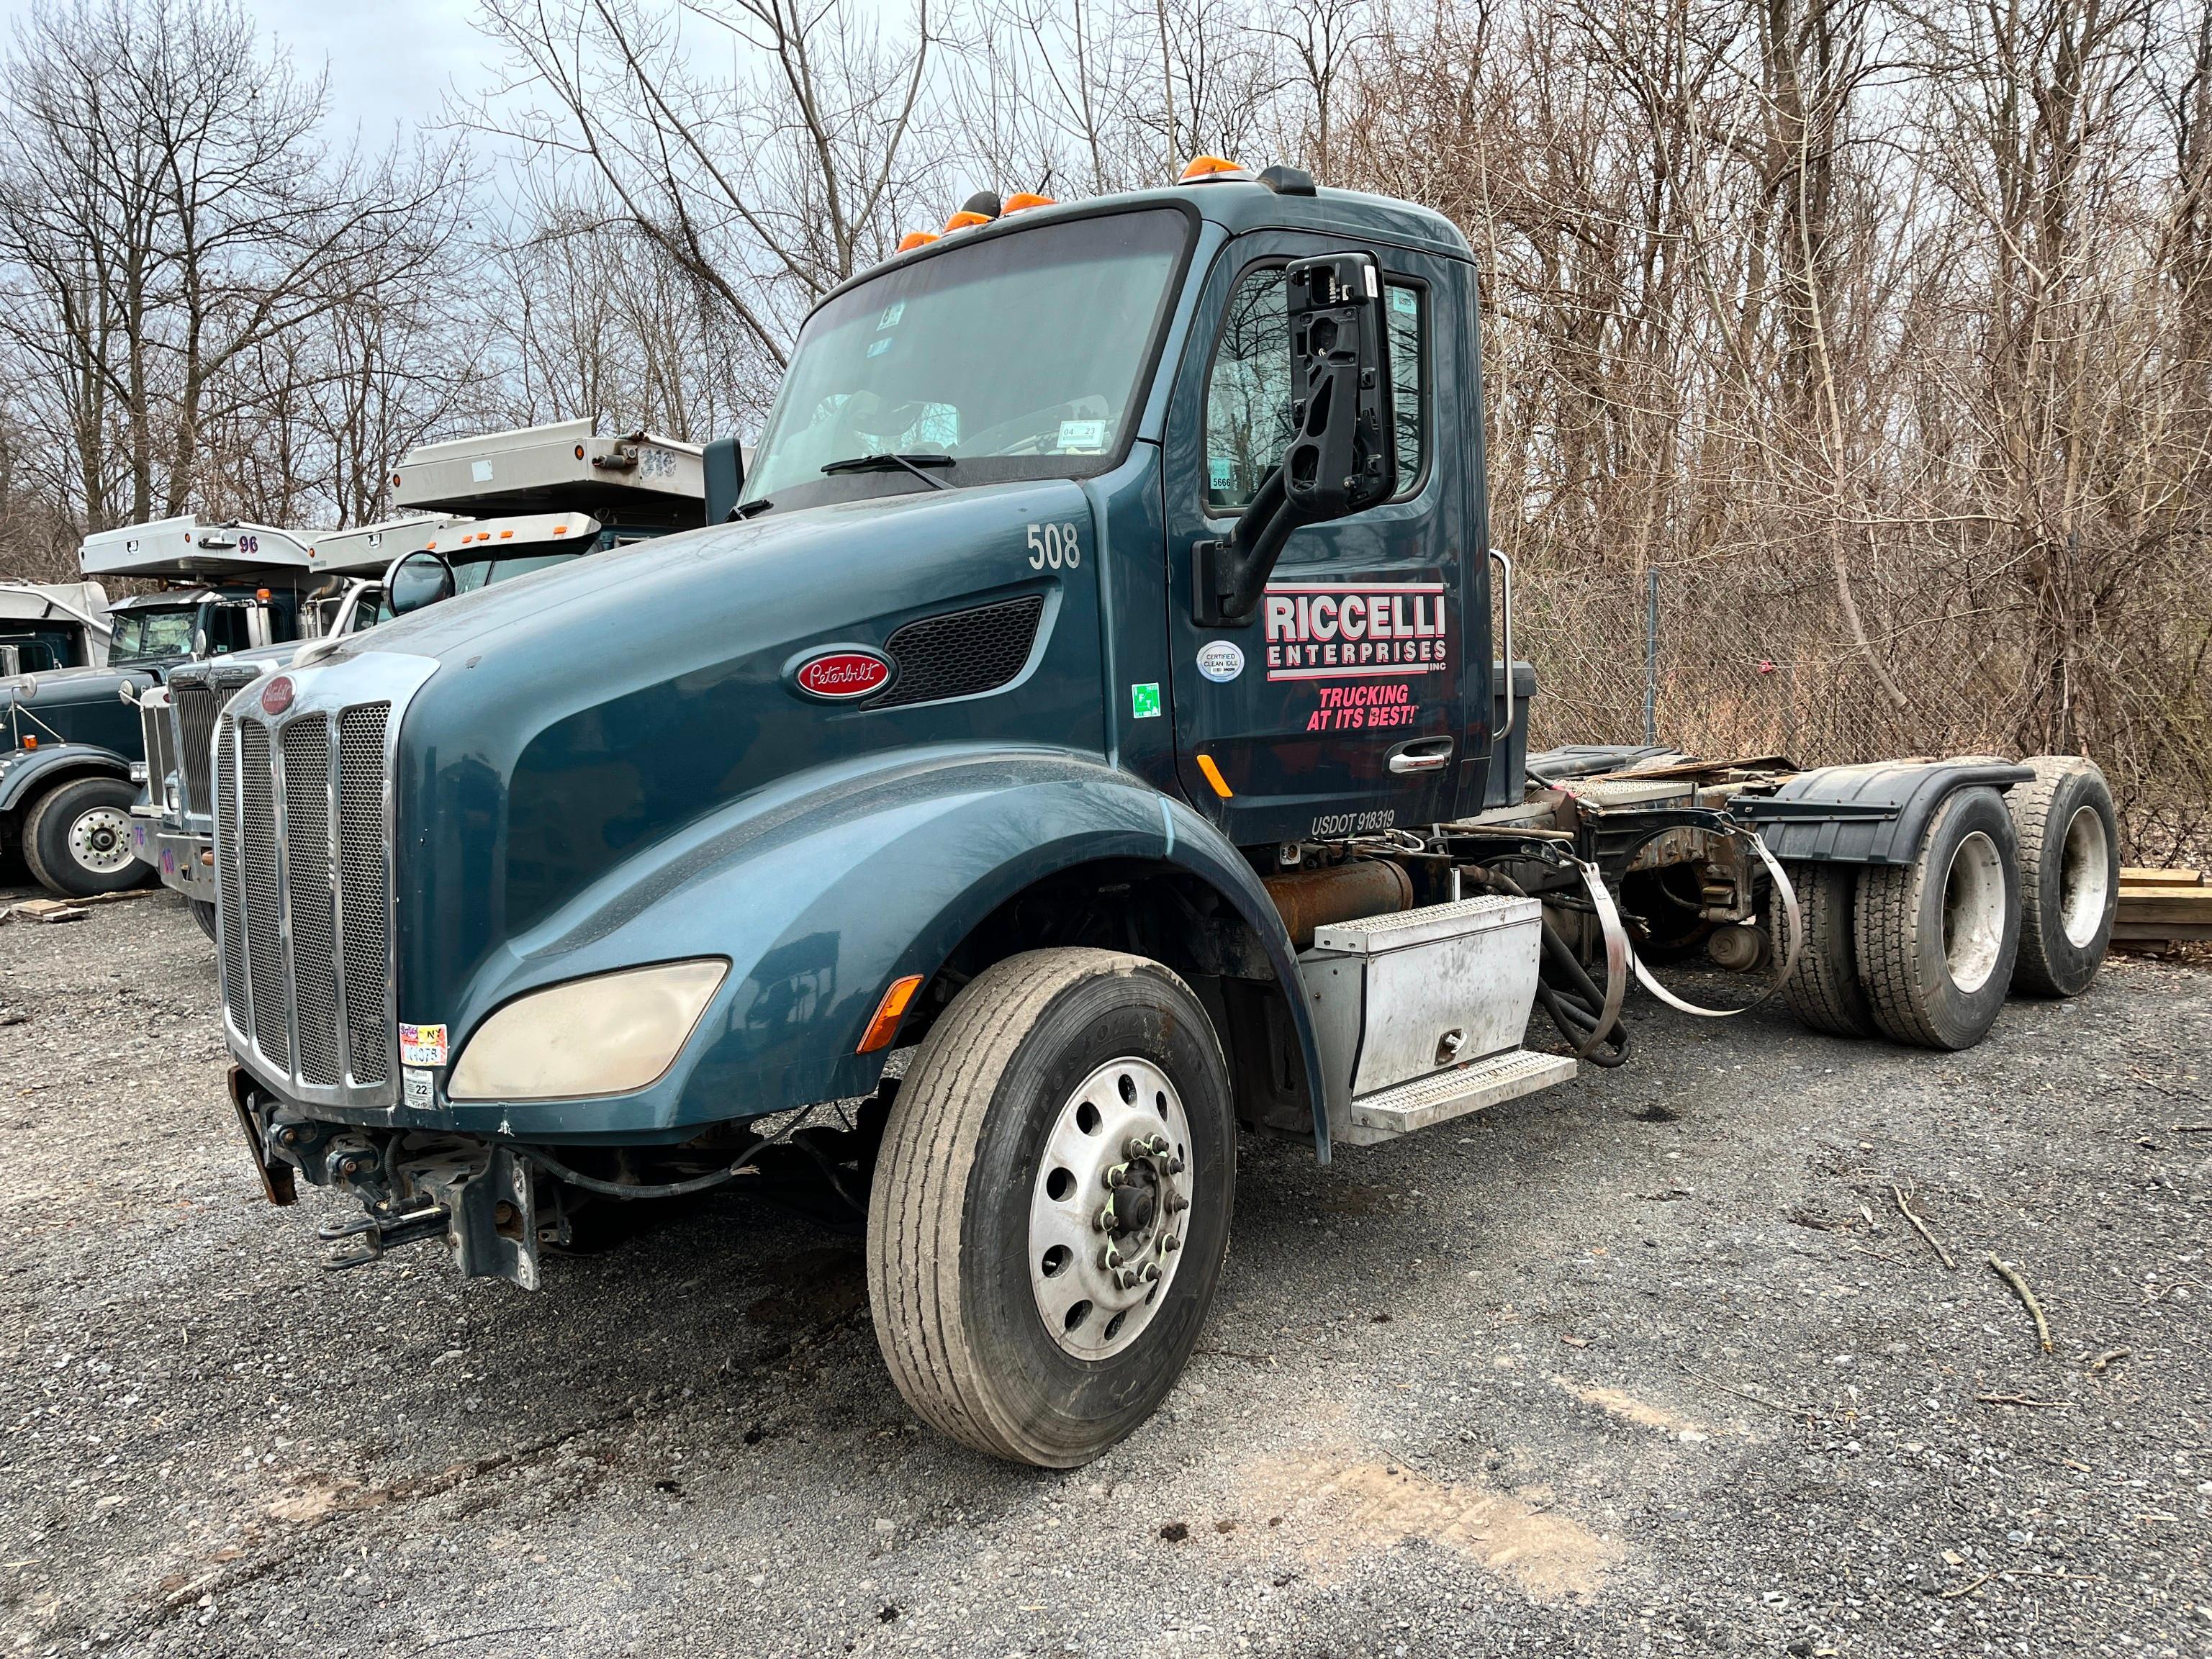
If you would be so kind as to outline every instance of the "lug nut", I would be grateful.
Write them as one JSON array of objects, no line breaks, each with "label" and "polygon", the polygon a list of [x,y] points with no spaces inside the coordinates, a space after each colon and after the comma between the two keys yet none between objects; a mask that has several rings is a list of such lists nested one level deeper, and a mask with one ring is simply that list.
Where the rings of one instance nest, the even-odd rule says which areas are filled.
[{"label": "lug nut", "polygon": [[1178,1236],[1170,1234],[1164,1237],[1159,1246],[1163,1253],[1171,1252],[1181,1249],[1182,1240]]},{"label": "lug nut", "polygon": [[1125,1163],[1111,1166],[1104,1172],[1103,1183],[1109,1191],[1118,1188],[1127,1184],[1129,1179],[1128,1165]]},{"label": "lug nut", "polygon": [[1109,1243],[1101,1251],[1100,1264],[1103,1270],[1112,1271],[1121,1267],[1124,1261],[1115,1245]]},{"label": "lug nut", "polygon": [[1117,1219],[1115,1202],[1110,1197],[1097,1212],[1094,1219],[1094,1230],[1103,1232],[1111,1232]]}]

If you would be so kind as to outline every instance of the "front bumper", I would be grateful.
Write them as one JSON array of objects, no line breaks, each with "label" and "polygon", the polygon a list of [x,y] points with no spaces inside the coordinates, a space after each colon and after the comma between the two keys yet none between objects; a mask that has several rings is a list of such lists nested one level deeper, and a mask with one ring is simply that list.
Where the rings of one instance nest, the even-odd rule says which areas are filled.
[{"label": "front bumper", "polygon": [[216,887],[211,837],[167,828],[160,819],[134,811],[132,824],[133,850],[139,860],[156,870],[163,884],[194,902],[216,902]]},{"label": "front bumper", "polygon": [[229,1072],[228,1090],[248,1155],[270,1203],[292,1204],[298,1178],[351,1194],[363,1206],[360,1217],[326,1220],[317,1229],[319,1240],[336,1248],[324,1266],[341,1270],[374,1262],[390,1246],[433,1238],[443,1240],[463,1276],[505,1279],[526,1289],[538,1289],[540,1237],[560,1243],[566,1224],[557,1207],[541,1218],[535,1179],[529,1165],[505,1146],[459,1136],[413,1135],[382,1146],[341,1124],[301,1116],[235,1064]]}]

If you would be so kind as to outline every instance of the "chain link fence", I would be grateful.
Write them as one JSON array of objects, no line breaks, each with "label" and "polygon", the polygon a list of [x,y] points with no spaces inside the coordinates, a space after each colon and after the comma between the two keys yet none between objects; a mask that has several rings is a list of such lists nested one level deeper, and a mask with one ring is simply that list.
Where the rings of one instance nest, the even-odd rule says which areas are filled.
[{"label": "chain link fence", "polygon": [[[1734,758],[1779,755],[1806,767],[1904,757],[2017,753],[2014,702],[2000,669],[2003,617],[1966,607],[1887,605],[1888,630],[1862,649],[1842,609],[1832,568],[1747,557],[1677,567],[1595,563],[1556,568],[1524,564],[1516,580],[1516,653],[1535,665],[1539,690],[1531,713],[1531,749],[1574,743],[1656,743],[1705,757]],[[2212,857],[2212,781],[2201,768],[2138,765],[2127,751],[2124,732],[2087,746],[2110,775],[2121,811],[2126,855],[2132,862],[2192,862]]]}]

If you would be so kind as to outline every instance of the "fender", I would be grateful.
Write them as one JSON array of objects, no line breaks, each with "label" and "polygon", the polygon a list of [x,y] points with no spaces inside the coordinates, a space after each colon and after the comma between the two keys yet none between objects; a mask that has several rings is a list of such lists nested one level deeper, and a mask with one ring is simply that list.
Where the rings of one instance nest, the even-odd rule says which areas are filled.
[{"label": "fender", "polygon": [[30,750],[19,750],[0,754],[0,811],[13,811],[66,775],[112,775],[129,781],[133,763],[117,752],[95,744],[58,744]]},{"label": "fender", "polygon": [[2033,769],[2022,765],[1978,757],[1942,761],[1882,763],[1820,769],[1792,776],[1770,797],[1740,797],[1729,806],[1733,816],[1754,823],[1773,854],[1786,861],[1905,865],[1915,857],[1929,819],[1947,797],[1960,788],[1985,785],[2003,791],[2033,777]]},{"label": "fender", "polygon": [[933,975],[972,927],[1024,888],[1060,870],[1103,859],[1132,859],[1177,867],[1206,882],[1256,931],[1286,994],[1314,1105],[1317,1153],[1326,1162],[1329,1147],[1319,1052],[1288,934],[1256,873],[1220,833],[1188,806],[1094,757],[1061,750],[947,745],[793,776],[645,850],[489,959],[450,1011],[404,1009],[403,1018],[448,1022],[456,1060],[481,1020],[514,996],[560,981],[658,961],[723,955],[732,968],[684,1051],[661,1079],[631,1095],[526,1103],[449,1103],[403,1113],[408,1121],[466,1132],[547,1139],[682,1140],[706,1125],[866,1094],[879,1080],[884,1055],[854,1053],[885,987],[905,974]]}]

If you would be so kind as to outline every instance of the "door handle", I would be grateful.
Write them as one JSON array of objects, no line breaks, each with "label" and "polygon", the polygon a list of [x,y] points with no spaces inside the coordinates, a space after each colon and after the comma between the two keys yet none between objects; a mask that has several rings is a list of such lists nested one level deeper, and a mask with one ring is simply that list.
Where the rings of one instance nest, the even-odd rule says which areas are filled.
[{"label": "door handle", "polygon": [[1414,740],[1397,745],[1389,751],[1386,763],[1389,771],[1395,775],[1420,774],[1439,770],[1449,765],[1455,746],[1455,740],[1449,737]]}]

